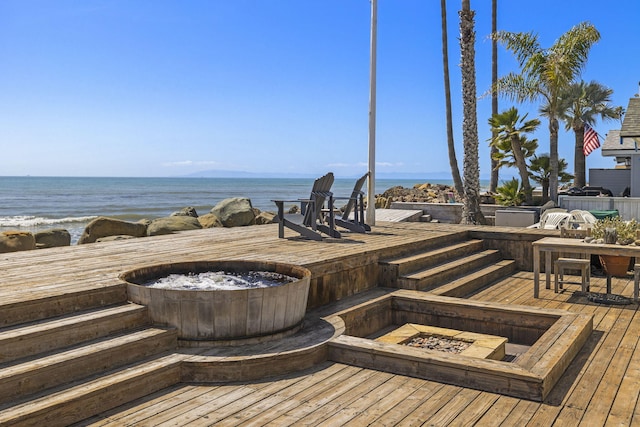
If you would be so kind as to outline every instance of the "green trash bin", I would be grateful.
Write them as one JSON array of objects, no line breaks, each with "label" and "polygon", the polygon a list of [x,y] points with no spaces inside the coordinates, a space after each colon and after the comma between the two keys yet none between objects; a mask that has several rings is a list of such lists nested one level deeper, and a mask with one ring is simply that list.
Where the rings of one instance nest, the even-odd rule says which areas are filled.
[{"label": "green trash bin", "polygon": [[590,210],[589,212],[592,214],[599,220],[607,218],[611,218],[618,217],[620,212],[616,209],[613,210]]}]

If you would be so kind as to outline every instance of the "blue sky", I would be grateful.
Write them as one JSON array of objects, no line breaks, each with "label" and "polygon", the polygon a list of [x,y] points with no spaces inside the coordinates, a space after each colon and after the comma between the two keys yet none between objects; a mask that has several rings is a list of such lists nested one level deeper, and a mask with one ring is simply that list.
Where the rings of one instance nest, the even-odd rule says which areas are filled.
[{"label": "blue sky", "polygon": [[[0,175],[83,176],[178,176],[209,170],[318,175],[330,170],[338,176],[355,176],[367,170],[368,129],[370,5],[369,0],[189,0],[0,0],[0,147],[3,158]],[[439,2],[422,0],[378,0],[377,174],[400,173],[450,177],[446,145]],[[582,79],[595,80],[614,89],[613,104],[626,107],[630,97],[637,93],[640,79],[640,42],[637,27],[640,5],[637,0],[596,1],[552,0],[521,1],[498,0],[498,27],[507,31],[537,31],[544,46],[549,46],[563,33],[581,21],[591,21],[601,33],[601,41],[593,47]],[[461,102],[457,13],[461,1],[448,1],[449,50],[457,156],[462,169]],[[476,58],[478,95],[490,88],[490,1],[470,1],[476,13]],[[489,176],[488,124],[491,103],[488,97],[478,101],[481,176]],[[573,133],[560,134],[560,153],[573,169]],[[587,168],[614,167],[614,160],[601,157],[600,149],[587,158]],[[516,66],[511,54],[499,48],[499,75],[504,75]],[[536,135],[540,142],[539,152],[549,151],[545,120]],[[595,125],[601,135],[620,127],[618,120]],[[537,105],[520,106],[531,118],[537,116]],[[500,111],[511,106],[511,101],[500,99]]]}]

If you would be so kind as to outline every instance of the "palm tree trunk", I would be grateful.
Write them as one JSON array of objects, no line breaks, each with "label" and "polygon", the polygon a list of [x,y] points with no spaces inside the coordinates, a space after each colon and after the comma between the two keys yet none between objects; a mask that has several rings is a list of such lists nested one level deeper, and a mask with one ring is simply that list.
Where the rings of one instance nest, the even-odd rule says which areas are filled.
[{"label": "palm tree trunk", "polygon": [[549,180],[550,194],[550,200],[557,204],[558,202],[558,133],[559,125],[558,120],[554,114],[550,114],[549,119],[550,143],[550,176]]},{"label": "palm tree trunk", "polygon": [[459,196],[462,197],[464,193],[463,185],[458,166],[455,148],[453,133],[451,98],[450,83],[448,60],[448,42],[447,31],[446,8],[446,0],[441,0],[442,43],[443,66],[444,72],[444,86],[445,92],[446,114],[447,142],[450,166],[455,188]]},{"label": "palm tree trunk", "polygon": [[532,188],[530,184],[528,170],[520,141],[520,138],[516,135],[511,136],[511,142],[512,150],[515,161],[515,163],[520,175],[522,183],[522,187],[525,195],[525,205],[532,205],[533,203]]},{"label": "palm tree trunk", "polygon": [[477,101],[475,67],[475,42],[474,19],[475,12],[470,10],[470,0],[462,0],[462,9],[459,13],[460,19],[461,72],[462,76],[463,108],[463,136],[464,158],[463,165],[464,187],[464,200],[461,224],[484,224],[484,218],[480,209],[479,196],[479,165],[477,119]]},{"label": "palm tree trunk", "polygon": [[[498,94],[496,89],[498,78],[498,58],[497,39],[492,38],[492,116],[498,115]],[[494,193],[497,191],[499,176],[498,161],[494,159],[494,154],[498,151],[497,147],[492,145],[490,151],[491,163],[491,175],[489,192]],[[492,0],[492,34],[497,33],[497,0]],[[495,139],[497,135],[497,131],[494,131],[492,135],[493,139]]]},{"label": "palm tree trunk", "polygon": [[584,125],[573,129],[575,138],[574,167],[574,186],[581,188],[586,185],[586,160],[583,149],[584,145]]}]

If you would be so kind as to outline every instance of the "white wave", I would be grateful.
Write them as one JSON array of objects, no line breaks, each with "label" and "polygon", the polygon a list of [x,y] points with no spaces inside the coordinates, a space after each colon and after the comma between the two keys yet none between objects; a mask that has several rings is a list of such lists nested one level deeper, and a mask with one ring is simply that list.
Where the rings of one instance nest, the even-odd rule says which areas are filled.
[{"label": "white wave", "polygon": [[30,227],[48,225],[70,223],[79,223],[88,222],[98,217],[96,216],[73,217],[59,218],[51,218],[31,216],[12,216],[8,217],[0,217],[0,227]]},{"label": "white wave", "polygon": [[254,288],[261,288],[275,286],[292,281],[292,277],[270,272],[253,272],[230,274],[220,271],[218,272],[207,272],[195,274],[172,274],[144,284],[146,286],[154,288],[184,290],[236,290]]}]

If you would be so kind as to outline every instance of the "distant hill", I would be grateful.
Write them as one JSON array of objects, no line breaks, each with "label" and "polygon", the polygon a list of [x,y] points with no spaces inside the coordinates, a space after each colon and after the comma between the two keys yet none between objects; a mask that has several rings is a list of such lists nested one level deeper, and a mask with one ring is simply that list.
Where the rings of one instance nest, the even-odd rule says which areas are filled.
[{"label": "distant hill", "polygon": [[[284,173],[253,172],[241,171],[217,170],[206,170],[184,175],[186,177],[221,178],[315,178],[321,174]],[[376,179],[409,179],[427,182],[429,180],[451,180],[451,172],[428,172],[424,173],[408,172],[376,172]],[[338,178],[356,178],[361,176],[361,174],[354,174],[350,175],[337,175]],[[481,179],[490,179],[487,177],[481,177]]]}]

